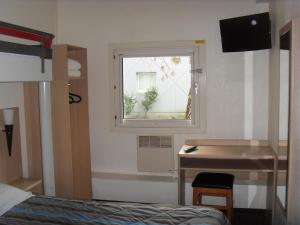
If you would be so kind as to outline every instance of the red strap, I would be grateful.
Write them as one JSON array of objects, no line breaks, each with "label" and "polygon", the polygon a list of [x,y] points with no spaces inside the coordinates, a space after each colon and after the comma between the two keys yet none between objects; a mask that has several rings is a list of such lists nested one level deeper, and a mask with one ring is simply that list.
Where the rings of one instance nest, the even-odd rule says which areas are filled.
[{"label": "red strap", "polygon": [[6,27],[0,26],[0,34],[2,34],[15,37],[21,38],[34,41],[41,42],[45,48],[51,48],[52,42],[52,38],[48,36],[43,36],[36,34],[34,34],[22,31],[17,30],[12,28],[8,28]]}]

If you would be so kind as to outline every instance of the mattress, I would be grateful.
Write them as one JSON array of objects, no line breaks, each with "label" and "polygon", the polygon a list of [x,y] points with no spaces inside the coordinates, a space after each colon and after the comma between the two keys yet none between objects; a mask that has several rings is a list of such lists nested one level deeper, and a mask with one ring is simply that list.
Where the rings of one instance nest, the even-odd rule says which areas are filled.
[{"label": "mattress", "polygon": [[59,225],[63,224],[74,225],[88,225],[92,224],[107,225],[130,225],[128,224],[141,225],[151,224],[156,225],[166,224],[175,225],[183,224],[200,225],[228,225],[230,224],[224,215],[219,211],[211,208],[203,207],[193,207],[147,204],[118,202],[96,201],[79,201],[41,196],[34,196],[17,205],[0,217],[0,225],[8,224],[17,225]]}]

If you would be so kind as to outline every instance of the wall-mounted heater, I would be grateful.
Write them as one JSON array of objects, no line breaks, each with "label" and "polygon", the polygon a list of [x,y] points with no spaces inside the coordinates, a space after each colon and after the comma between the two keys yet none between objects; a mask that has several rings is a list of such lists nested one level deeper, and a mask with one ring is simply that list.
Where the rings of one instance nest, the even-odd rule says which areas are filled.
[{"label": "wall-mounted heater", "polygon": [[173,140],[173,136],[168,136],[138,136],[138,146],[137,157],[138,161],[137,163],[139,172],[162,173],[172,173],[174,170],[174,159]]}]

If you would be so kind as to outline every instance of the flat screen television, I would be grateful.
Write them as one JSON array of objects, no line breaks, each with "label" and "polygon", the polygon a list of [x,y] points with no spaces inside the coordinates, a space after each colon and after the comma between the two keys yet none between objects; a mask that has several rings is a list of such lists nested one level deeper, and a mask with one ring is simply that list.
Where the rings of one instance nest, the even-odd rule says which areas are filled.
[{"label": "flat screen television", "polygon": [[219,21],[221,34],[223,52],[234,52],[249,51],[267,49],[271,49],[271,24],[270,20],[269,13],[261,13],[257,14],[239,17],[221,20]]}]

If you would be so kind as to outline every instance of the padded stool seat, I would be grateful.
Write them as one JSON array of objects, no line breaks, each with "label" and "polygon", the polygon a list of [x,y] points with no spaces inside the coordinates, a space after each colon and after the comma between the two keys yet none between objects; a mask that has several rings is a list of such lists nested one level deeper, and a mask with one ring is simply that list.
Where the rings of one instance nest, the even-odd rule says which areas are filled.
[{"label": "padded stool seat", "polygon": [[192,187],[198,187],[217,188],[228,189],[232,189],[233,186],[234,176],[230,174],[220,173],[199,173],[194,180],[192,184]]},{"label": "padded stool seat", "polygon": [[214,205],[205,205],[212,207],[222,210],[226,210],[228,219],[231,220],[232,216],[233,206],[233,190],[232,192],[233,186],[234,176],[230,174],[220,173],[199,173],[194,180],[192,184],[193,190],[193,205],[202,205],[202,195],[214,196],[225,197],[226,199],[226,206]]}]

